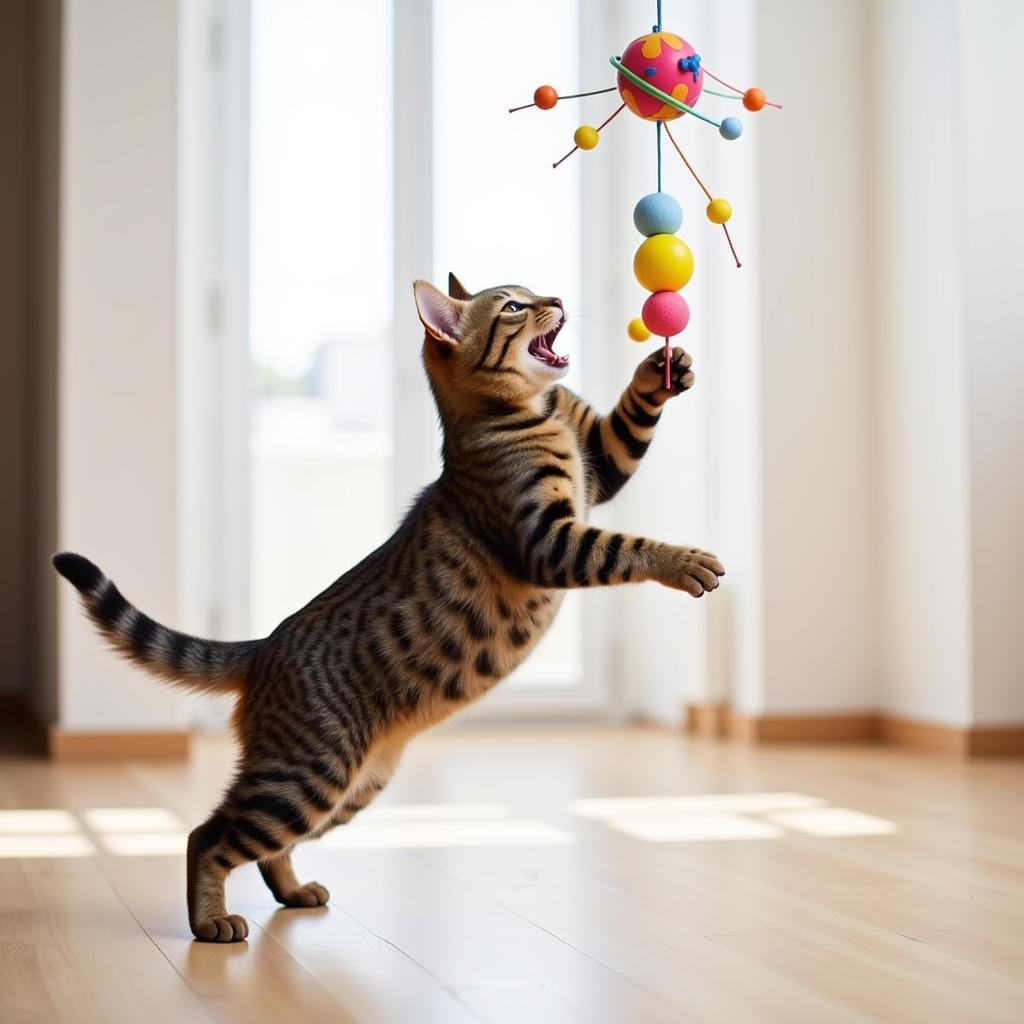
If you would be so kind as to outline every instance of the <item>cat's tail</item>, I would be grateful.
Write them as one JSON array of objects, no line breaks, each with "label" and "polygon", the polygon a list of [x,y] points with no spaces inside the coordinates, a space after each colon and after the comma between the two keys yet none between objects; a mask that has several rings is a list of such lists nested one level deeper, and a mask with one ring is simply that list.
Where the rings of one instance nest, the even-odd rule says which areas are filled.
[{"label": "cat's tail", "polygon": [[175,631],[156,622],[128,602],[115,585],[99,568],[83,556],[69,552],[55,554],[52,560],[55,569],[77,588],[86,611],[99,630],[116,650],[138,665],[174,683],[197,690],[222,691],[237,690],[243,686],[251,660],[260,646],[261,641],[221,642],[201,639]]}]

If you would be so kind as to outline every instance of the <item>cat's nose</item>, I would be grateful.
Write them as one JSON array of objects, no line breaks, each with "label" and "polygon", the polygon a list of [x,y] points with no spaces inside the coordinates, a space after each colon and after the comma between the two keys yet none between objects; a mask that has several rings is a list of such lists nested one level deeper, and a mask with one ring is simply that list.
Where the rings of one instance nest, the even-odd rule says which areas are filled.
[{"label": "cat's nose", "polygon": [[561,298],[553,297],[549,300],[549,304],[553,305],[559,308],[564,310],[563,304]]}]

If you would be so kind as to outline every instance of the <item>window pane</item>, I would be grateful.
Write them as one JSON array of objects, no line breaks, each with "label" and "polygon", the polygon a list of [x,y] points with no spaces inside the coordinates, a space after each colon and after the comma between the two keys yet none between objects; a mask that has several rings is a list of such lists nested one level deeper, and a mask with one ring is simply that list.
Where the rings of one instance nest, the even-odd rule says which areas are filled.
[{"label": "window pane", "polygon": [[251,347],[255,384],[251,438],[251,514],[252,626],[259,634],[268,631],[383,540],[393,524],[390,454],[392,321],[392,79],[386,59],[391,43],[391,4],[341,0],[255,0],[252,9],[251,175]]}]

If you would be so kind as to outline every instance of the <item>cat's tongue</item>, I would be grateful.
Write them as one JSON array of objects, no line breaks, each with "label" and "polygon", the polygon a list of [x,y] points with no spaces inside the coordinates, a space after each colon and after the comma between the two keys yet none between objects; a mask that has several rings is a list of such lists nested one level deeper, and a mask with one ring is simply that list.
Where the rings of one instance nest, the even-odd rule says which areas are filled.
[{"label": "cat's tongue", "polygon": [[554,330],[536,338],[529,344],[529,352],[536,358],[548,364],[558,368],[568,365],[568,356],[558,356],[550,346],[558,330]]}]

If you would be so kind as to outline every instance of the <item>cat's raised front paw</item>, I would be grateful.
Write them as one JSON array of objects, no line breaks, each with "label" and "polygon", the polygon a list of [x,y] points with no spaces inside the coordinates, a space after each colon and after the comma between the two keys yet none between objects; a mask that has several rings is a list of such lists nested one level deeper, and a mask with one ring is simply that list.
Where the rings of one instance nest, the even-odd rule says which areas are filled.
[{"label": "cat's raised front paw", "polygon": [[671,389],[665,389],[665,352],[663,348],[654,351],[641,362],[634,375],[634,386],[640,394],[652,401],[660,403],[691,388],[695,378],[692,369],[692,358],[682,347],[674,347],[671,351]]}]

